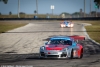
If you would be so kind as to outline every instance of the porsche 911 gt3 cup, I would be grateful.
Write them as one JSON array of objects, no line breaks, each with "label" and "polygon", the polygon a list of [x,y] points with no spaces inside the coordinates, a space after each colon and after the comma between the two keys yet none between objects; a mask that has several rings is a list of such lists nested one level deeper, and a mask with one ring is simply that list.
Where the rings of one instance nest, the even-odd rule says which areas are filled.
[{"label": "porsche 911 gt3 cup", "polygon": [[63,27],[73,27],[75,25],[70,21],[65,21],[61,23],[60,26]]},{"label": "porsche 911 gt3 cup", "polygon": [[83,46],[82,45],[77,43],[76,40],[83,40],[86,38],[83,36],[54,36],[56,37],[51,37],[49,41],[45,43],[45,45],[40,47],[40,54],[39,52],[40,58],[82,58],[83,56]]}]

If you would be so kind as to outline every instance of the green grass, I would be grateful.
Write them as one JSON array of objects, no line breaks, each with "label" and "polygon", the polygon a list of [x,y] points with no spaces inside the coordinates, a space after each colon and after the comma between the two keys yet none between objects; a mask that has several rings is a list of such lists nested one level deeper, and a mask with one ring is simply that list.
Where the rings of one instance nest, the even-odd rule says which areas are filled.
[{"label": "green grass", "polygon": [[90,38],[91,38],[99,43],[100,43],[100,21],[87,21],[84,23],[91,23],[93,25],[91,26],[87,26],[85,27],[87,31],[88,35],[89,33]]},{"label": "green grass", "polygon": [[95,40],[96,42],[100,43],[100,21],[99,20],[97,21],[92,21],[88,20],[90,21],[86,21],[82,20],[84,21],[74,21],[72,22],[79,23],[88,23],[93,24],[89,26],[85,26],[87,32],[91,39]]},{"label": "green grass", "polygon": [[3,22],[5,21],[0,21],[0,33],[5,32],[9,30],[11,30],[25,25],[29,23],[25,22],[22,22],[24,21],[20,22],[16,22],[12,21],[6,22],[8,21]]}]

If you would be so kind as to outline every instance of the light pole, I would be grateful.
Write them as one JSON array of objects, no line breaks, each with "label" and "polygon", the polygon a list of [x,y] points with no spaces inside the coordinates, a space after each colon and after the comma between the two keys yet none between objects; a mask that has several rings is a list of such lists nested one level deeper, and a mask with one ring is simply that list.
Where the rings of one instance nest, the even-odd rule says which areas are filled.
[{"label": "light pole", "polygon": [[97,18],[97,13],[98,7],[97,2],[95,2],[95,14]]},{"label": "light pole", "polygon": [[36,12],[38,15],[38,0],[36,0]]},{"label": "light pole", "polygon": [[95,8],[95,10],[96,14],[95,14],[97,18],[97,8]]},{"label": "light pole", "polygon": [[91,0],[90,1],[90,18],[91,16]]},{"label": "light pole", "polygon": [[18,0],[18,18],[20,18],[19,11],[20,13],[20,0]]},{"label": "light pole", "polygon": [[84,18],[85,16],[85,0],[84,1]]},{"label": "light pole", "polygon": [[54,5],[51,5],[52,14],[53,16]]}]

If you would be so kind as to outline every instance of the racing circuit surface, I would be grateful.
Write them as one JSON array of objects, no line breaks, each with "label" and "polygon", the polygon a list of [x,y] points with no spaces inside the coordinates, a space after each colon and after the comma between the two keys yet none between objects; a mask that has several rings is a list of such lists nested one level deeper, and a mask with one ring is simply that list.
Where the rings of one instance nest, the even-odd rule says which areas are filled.
[{"label": "racing circuit surface", "polygon": [[[60,28],[60,22],[50,22],[46,21],[42,22],[35,22],[31,21],[29,24],[23,27],[18,28],[7,32],[5,33],[0,34],[0,63],[1,67],[3,65],[23,65],[21,66],[30,65],[27,67],[31,66],[29,67],[100,67],[100,45],[95,43],[88,39],[88,38],[84,30],[84,26],[83,24],[75,23],[74,27],[72,28]],[[40,59],[38,58],[39,54],[38,56],[40,46],[41,46],[47,41],[48,41],[49,38],[53,36],[57,36],[55,35],[64,35],[68,36],[73,35],[81,35],[86,37],[86,40],[84,41],[79,42],[83,45],[84,49],[84,55],[82,59]]]}]

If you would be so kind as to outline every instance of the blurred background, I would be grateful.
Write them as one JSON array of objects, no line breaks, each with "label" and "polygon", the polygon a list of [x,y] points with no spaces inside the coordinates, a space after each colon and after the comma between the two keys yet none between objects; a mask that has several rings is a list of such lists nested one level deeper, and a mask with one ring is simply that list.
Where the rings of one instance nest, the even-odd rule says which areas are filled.
[{"label": "blurred background", "polygon": [[89,17],[100,17],[100,11],[99,6],[100,0],[0,0],[0,18],[74,18]]}]

